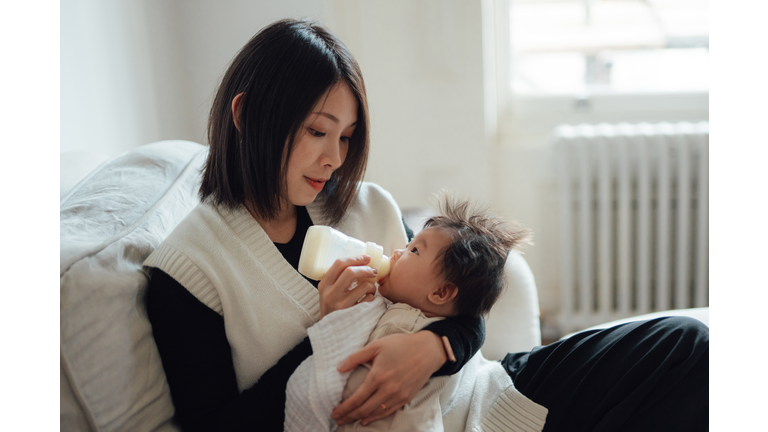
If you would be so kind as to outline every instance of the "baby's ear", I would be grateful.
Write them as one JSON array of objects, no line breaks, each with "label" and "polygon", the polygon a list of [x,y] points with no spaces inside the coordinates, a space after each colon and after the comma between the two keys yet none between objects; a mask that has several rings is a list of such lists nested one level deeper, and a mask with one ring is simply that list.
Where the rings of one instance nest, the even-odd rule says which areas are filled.
[{"label": "baby's ear", "polygon": [[434,291],[429,295],[429,299],[433,304],[440,305],[446,304],[454,299],[458,293],[458,287],[451,283],[446,282],[441,285]]}]

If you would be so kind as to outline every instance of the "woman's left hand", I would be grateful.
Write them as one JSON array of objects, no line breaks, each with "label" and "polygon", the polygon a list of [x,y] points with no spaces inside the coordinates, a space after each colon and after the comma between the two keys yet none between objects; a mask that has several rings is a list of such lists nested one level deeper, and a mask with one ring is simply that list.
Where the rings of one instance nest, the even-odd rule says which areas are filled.
[{"label": "woman's left hand", "polygon": [[349,372],[357,366],[371,360],[372,366],[365,380],[356,391],[333,411],[332,418],[340,425],[362,419],[363,425],[390,415],[411,401],[434,373],[445,363],[447,357],[440,337],[429,331],[421,331],[414,334],[393,334],[377,340],[351,355],[338,366],[337,370],[342,373]]}]

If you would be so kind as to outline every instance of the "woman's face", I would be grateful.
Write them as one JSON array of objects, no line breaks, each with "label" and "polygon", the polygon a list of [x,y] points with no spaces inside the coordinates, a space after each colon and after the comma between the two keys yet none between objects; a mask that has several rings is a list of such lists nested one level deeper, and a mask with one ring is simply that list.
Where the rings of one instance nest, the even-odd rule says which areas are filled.
[{"label": "woman's face", "polygon": [[333,87],[317,102],[300,128],[288,165],[286,182],[287,190],[287,201],[296,206],[305,206],[311,203],[322,189],[333,172],[343,164],[347,154],[349,142],[355,129],[358,106],[357,100],[346,82],[341,82]]}]

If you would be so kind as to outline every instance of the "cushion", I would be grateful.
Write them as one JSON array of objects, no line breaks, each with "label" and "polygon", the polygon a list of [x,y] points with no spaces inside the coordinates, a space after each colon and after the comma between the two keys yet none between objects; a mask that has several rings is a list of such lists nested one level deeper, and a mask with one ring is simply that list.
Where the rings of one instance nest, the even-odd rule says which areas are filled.
[{"label": "cushion", "polygon": [[494,305],[486,319],[486,339],[481,351],[484,357],[489,360],[501,360],[508,352],[517,352],[530,351],[533,347],[541,345],[540,312],[537,289],[532,271],[521,253],[513,250],[509,255],[505,266],[506,280],[506,286],[500,298]]},{"label": "cushion", "polygon": [[149,254],[197,204],[200,173],[207,154],[207,147],[189,141],[166,141],[140,147],[103,164],[72,189],[60,203],[60,430],[139,431],[178,430],[171,420],[174,412],[169,390],[144,306],[144,295],[148,279],[142,271],[142,263]]}]

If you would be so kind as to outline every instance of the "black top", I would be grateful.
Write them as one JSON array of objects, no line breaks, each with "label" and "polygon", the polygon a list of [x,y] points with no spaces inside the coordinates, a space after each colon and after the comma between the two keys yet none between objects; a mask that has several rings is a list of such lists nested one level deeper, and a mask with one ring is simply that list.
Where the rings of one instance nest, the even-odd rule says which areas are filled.
[{"label": "black top", "polygon": [[[284,422],[285,394],[288,379],[302,361],[313,353],[308,336],[259,378],[257,383],[240,394],[238,387],[229,344],[226,336],[223,317],[202,303],[184,287],[164,272],[155,268],[149,284],[146,301],[148,314],[170,388],[175,410],[175,419],[185,431],[238,430],[282,431]],[[448,336],[457,361],[446,363],[434,376],[450,375],[459,371],[480,348],[484,341],[485,331],[483,318],[453,317],[430,324],[425,328],[440,336]],[[289,243],[275,245],[287,261],[296,269],[306,232],[312,222],[305,207],[299,207],[296,233]],[[413,234],[406,225],[409,238]],[[318,282],[310,280],[316,288]]]}]

